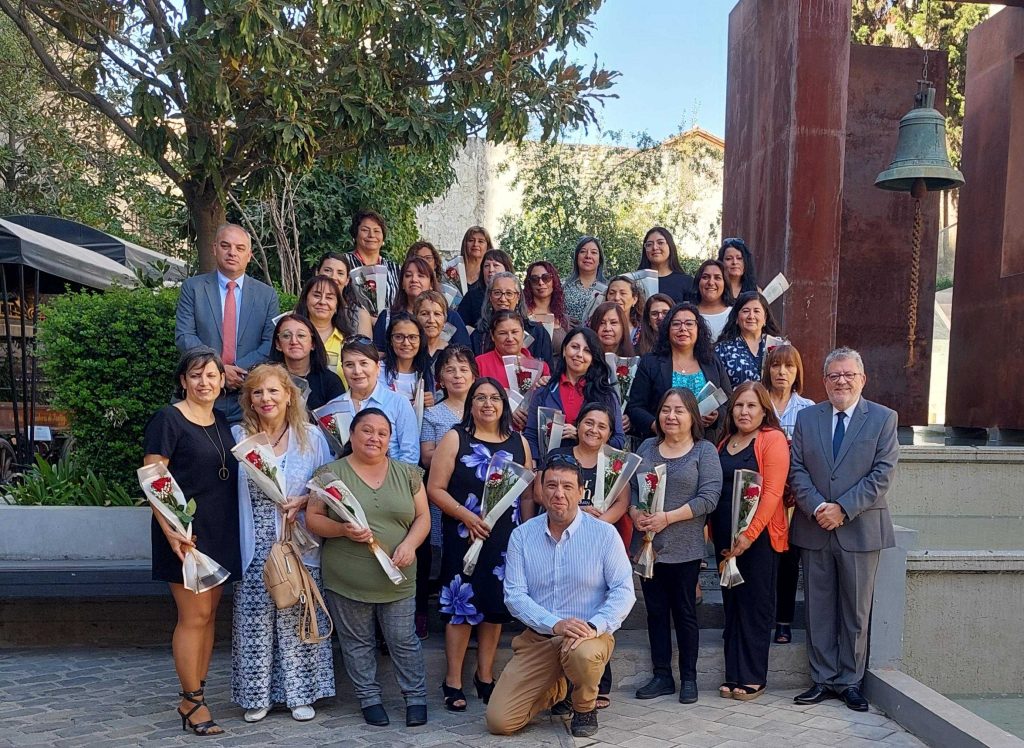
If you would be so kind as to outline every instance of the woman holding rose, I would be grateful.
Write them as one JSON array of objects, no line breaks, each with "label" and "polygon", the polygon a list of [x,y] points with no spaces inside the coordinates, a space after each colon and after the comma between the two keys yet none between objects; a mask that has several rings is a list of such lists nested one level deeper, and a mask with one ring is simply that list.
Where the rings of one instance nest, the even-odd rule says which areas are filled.
[{"label": "woman holding rose", "polygon": [[213,648],[216,612],[224,589],[223,585],[197,594],[185,588],[181,572],[186,552],[194,548],[209,556],[229,572],[231,581],[241,579],[241,557],[239,533],[237,462],[231,451],[235,442],[226,419],[213,405],[225,386],[224,366],[212,348],[196,347],[181,355],[175,374],[181,400],[158,411],[146,425],[144,439],[144,465],[164,463],[185,495],[196,502],[191,539],[177,533],[155,510],[151,531],[153,580],[168,582],[177,608],[177,620],[172,639],[172,653],[182,692],[177,712],[182,721],[182,729],[190,728],[200,736],[223,734],[223,729],[214,721],[205,703],[204,690]]}]

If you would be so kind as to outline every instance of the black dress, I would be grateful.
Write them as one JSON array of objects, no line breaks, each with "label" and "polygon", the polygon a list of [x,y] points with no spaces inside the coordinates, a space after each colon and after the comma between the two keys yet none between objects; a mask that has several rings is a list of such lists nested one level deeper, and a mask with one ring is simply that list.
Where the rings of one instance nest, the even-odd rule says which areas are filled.
[{"label": "black dress", "polygon": [[[503,587],[505,563],[504,554],[512,531],[519,523],[519,500],[499,519],[483,544],[478,562],[471,577],[466,578],[463,572],[463,558],[472,543],[464,524],[445,513],[442,522],[442,565],[441,570],[442,598],[445,588],[453,589],[453,579],[458,576],[461,583],[470,585],[461,589],[459,610],[442,602],[440,611],[447,621],[454,616],[462,618],[465,611],[464,603],[471,604],[484,623],[507,624],[512,618],[505,605]],[[520,433],[514,432],[502,442],[492,443],[469,436],[465,431],[457,427],[460,443],[448,489],[453,498],[479,515],[488,461],[498,451],[505,451],[515,463],[523,464],[525,459],[524,441]],[[476,623],[481,621],[468,619],[456,622]]]},{"label": "black dress", "polygon": [[[146,425],[144,436],[144,453],[160,455],[169,459],[168,469],[188,499],[195,498],[197,509],[191,526],[198,550],[212,558],[230,573],[229,582],[241,581],[241,561],[237,480],[238,464],[230,450],[236,444],[228,423],[222,412],[214,411],[215,427],[204,428],[189,421],[179,409],[170,404],[157,412]],[[151,527],[152,551],[152,579],[160,581],[182,584],[182,563],[171,549],[161,528],[154,517]],[[230,474],[226,481],[217,477],[222,465],[221,441],[226,452],[224,463]]]}]

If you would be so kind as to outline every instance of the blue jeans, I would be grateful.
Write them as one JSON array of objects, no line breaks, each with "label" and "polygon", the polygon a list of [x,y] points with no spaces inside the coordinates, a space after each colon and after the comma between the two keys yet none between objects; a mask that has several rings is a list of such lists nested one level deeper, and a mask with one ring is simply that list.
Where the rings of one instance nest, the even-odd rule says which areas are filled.
[{"label": "blue jeans", "polygon": [[376,641],[374,626],[374,616],[378,620],[393,663],[397,680],[407,705],[426,705],[425,665],[419,640],[415,633],[415,596],[391,603],[364,603],[347,598],[327,589],[326,595],[341,648],[345,668],[362,708],[382,703],[381,688],[377,680]]}]

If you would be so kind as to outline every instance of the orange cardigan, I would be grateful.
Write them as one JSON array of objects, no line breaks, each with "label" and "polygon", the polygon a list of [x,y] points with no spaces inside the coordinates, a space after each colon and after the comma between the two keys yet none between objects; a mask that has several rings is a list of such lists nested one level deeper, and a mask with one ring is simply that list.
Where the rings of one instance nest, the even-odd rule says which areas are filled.
[{"label": "orange cardigan", "polygon": [[[790,447],[784,432],[774,429],[762,429],[755,440],[754,450],[759,472],[763,477],[762,495],[757,509],[749,527],[743,534],[751,541],[756,540],[762,531],[767,527],[772,547],[777,552],[788,551],[788,525],[785,508],[782,501],[782,496],[788,477],[790,462]],[[728,439],[724,439],[719,444],[720,451]]]}]

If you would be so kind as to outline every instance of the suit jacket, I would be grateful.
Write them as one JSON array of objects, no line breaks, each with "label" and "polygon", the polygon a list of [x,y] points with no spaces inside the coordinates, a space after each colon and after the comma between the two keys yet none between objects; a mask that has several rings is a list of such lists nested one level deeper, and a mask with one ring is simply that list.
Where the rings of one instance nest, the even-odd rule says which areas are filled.
[{"label": "suit jacket", "polygon": [[[670,356],[661,356],[653,353],[642,356],[630,391],[626,413],[630,419],[631,433],[641,439],[646,439],[654,435],[652,426],[655,419],[657,406],[663,394],[672,387],[672,362]],[[727,370],[716,356],[709,365],[701,364],[701,368],[706,380],[723,389],[727,395],[731,395],[732,389]],[[718,410],[719,417],[711,427],[705,430],[705,438],[714,444],[719,441],[724,430],[724,426],[727,404],[723,404]]]},{"label": "suit jacket", "polygon": [[815,509],[823,502],[836,502],[843,508],[847,518],[834,532],[841,547],[848,551],[876,551],[895,545],[894,531],[887,503],[887,493],[899,455],[896,412],[862,397],[851,417],[838,455],[832,459],[832,405],[828,401],[804,409],[798,414],[793,438],[790,483],[798,505],[792,519],[791,541],[795,546],[818,551],[828,542],[829,532],[819,526],[813,515]]},{"label": "suit jacket", "polygon": [[[180,353],[202,345],[209,346],[219,353],[222,349],[222,314],[217,275],[216,271],[186,279],[182,285],[176,312],[175,343]],[[269,359],[274,327],[273,319],[279,314],[279,299],[273,288],[249,276],[244,277],[238,326],[236,333],[236,366],[246,369]]]}]

